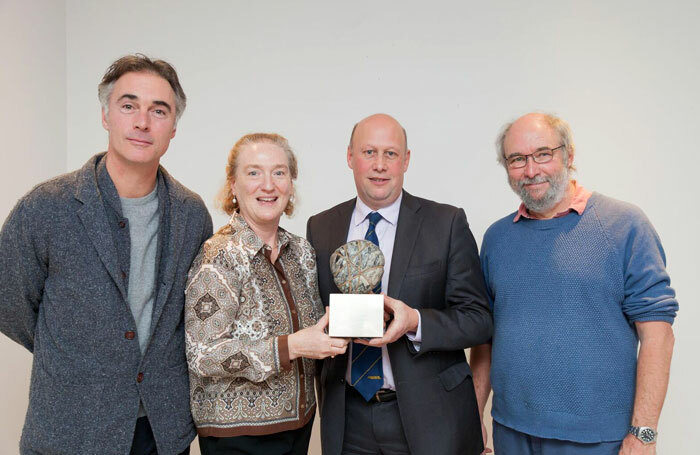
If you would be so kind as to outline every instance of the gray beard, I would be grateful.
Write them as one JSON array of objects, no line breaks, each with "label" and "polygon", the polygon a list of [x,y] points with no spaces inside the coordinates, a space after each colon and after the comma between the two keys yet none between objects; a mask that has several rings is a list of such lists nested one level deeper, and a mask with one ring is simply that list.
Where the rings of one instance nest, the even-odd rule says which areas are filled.
[{"label": "gray beard", "polygon": [[[527,178],[515,181],[509,177],[509,183],[514,192],[518,195],[528,210],[538,213],[546,212],[551,209],[564,198],[569,182],[569,170],[565,165],[561,172],[552,176],[539,176],[531,179]],[[548,182],[549,186],[544,196],[538,199],[533,198],[525,188],[526,184],[542,183]]]}]

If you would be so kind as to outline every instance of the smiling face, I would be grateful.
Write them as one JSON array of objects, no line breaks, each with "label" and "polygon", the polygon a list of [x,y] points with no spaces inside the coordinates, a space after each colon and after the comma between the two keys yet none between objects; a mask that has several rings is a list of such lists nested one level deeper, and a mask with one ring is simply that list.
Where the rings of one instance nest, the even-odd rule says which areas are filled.
[{"label": "smiling face", "polygon": [[232,194],[237,197],[240,213],[252,229],[257,233],[276,229],[293,191],[293,187],[287,154],[280,146],[267,142],[259,142],[243,146],[237,157],[234,181],[230,182]]},{"label": "smiling face", "polygon": [[349,147],[347,151],[347,161],[349,166],[353,171],[357,192],[360,199],[374,211],[390,205],[398,198],[402,190],[404,173],[407,171],[410,159],[410,151],[406,147],[406,141],[403,130],[399,123],[389,115],[377,114],[364,119],[357,125]]},{"label": "smiling face", "polygon": [[[536,214],[549,214],[548,212],[557,212],[560,207],[568,204],[566,197],[569,184],[569,169],[573,160],[574,155],[565,148],[555,151],[551,161],[541,164],[535,163],[531,156],[527,158],[525,167],[517,169],[507,167],[508,177],[511,188],[521,199],[528,209]],[[539,114],[529,114],[515,121],[507,133],[504,142],[504,150],[506,159],[515,155],[529,155],[544,148],[554,149],[561,145],[561,139],[555,130]]]},{"label": "smiling face", "polygon": [[108,156],[126,166],[157,166],[160,158],[166,151],[170,141],[176,133],[175,95],[169,83],[161,77],[149,72],[125,73],[115,82],[110,96],[108,114],[103,109],[102,116],[103,127],[109,132]]}]

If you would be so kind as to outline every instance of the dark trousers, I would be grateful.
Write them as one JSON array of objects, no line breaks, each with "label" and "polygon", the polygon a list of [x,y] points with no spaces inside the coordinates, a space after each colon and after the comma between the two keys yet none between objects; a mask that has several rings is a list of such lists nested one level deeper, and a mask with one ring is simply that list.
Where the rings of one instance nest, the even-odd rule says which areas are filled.
[{"label": "dark trousers", "polygon": [[345,426],[342,451],[342,455],[409,455],[410,453],[402,425],[397,401],[381,402],[367,402],[352,386],[346,386],[345,413]]},{"label": "dark trousers", "polygon": [[493,421],[493,432],[494,450],[497,455],[618,455],[622,441],[592,443],[581,443],[570,441],[541,438],[522,433]]},{"label": "dark trousers", "polygon": [[307,455],[313,424],[313,417],[306,425],[298,429],[274,433],[269,435],[253,436],[219,437],[199,437],[200,450],[202,455]]},{"label": "dark trousers", "polygon": [[[158,455],[154,436],[148,419],[145,415],[144,417],[138,418],[137,421],[132,446],[130,451],[130,455]],[[189,447],[184,451],[179,455],[188,455],[190,451]]]}]

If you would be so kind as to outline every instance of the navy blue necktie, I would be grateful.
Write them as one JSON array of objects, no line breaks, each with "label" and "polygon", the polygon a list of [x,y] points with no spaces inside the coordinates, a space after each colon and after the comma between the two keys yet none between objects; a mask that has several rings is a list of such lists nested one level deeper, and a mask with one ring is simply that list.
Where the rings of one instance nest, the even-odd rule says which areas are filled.
[{"label": "navy blue necktie", "polygon": [[[378,392],[383,384],[383,372],[381,356],[381,348],[368,346],[352,342],[352,349],[351,383],[354,388],[368,401]],[[376,232],[376,225],[383,218],[378,212],[371,212],[368,216],[369,226],[364,238],[378,246],[378,238]],[[377,294],[381,292],[381,281],[372,291]]]}]

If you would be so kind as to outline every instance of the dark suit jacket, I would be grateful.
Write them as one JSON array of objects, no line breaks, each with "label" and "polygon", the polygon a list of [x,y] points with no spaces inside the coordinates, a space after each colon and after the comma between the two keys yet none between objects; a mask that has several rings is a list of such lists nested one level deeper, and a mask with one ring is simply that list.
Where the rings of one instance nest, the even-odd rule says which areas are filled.
[{"label": "dark suit jacket", "polygon": [[[388,346],[403,426],[412,455],[452,455],[479,454],[483,448],[477,404],[470,369],[464,354],[464,348],[488,342],[492,333],[492,318],[489,309],[475,241],[469,229],[464,210],[415,197],[404,191],[398,220],[387,295],[400,300],[421,312],[422,339],[419,353],[405,336]],[[326,306],[329,294],[340,292],[333,281],[329,265],[329,258],[332,252],[346,241],[355,198],[310,218],[307,225],[307,236],[317,253],[320,294]],[[320,381],[321,395],[321,431],[323,454],[340,455],[345,422],[345,375],[348,358],[344,355],[324,360]]]},{"label": "dark suit jacket", "polygon": [[8,217],[0,233],[0,331],[34,353],[28,409],[20,445],[21,454],[127,454],[131,446],[140,399],[148,415],[160,454],[181,453],[195,437],[189,402],[189,386],[183,323],[184,289],[190,264],[204,241],[211,235],[212,222],[202,200],[171,177],[161,168],[169,199],[169,233],[164,242],[153,310],[151,336],[143,357],[136,337],[128,333],[136,330],[118,263],[116,248],[95,173],[98,154],[79,170],[41,184],[20,200]]}]

